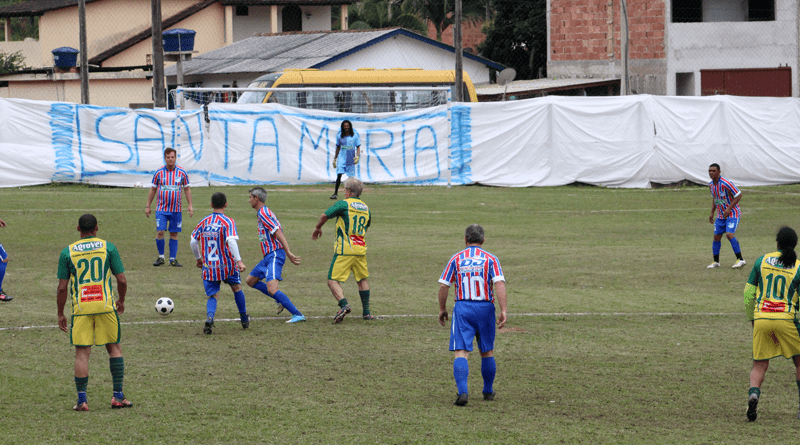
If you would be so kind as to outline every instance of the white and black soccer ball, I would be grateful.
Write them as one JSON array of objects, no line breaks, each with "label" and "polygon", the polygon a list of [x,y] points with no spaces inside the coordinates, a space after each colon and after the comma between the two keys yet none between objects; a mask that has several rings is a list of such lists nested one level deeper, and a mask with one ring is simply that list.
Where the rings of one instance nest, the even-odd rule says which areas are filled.
[{"label": "white and black soccer ball", "polygon": [[165,316],[170,314],[174,309],[174,302],[169,298],[163,297],[158,299],[155,305],[155,311],[160,314]]}]

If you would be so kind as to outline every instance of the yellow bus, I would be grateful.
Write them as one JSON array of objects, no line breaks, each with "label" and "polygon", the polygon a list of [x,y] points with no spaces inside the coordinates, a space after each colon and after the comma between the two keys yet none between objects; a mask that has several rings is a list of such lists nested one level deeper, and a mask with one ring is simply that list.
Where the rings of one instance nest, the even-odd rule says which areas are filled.
[{"label": "yellow bus", "polygon": [[[363,68],[355,71],[347,70],[323,71],[315,69],[292,69],[259,77],[250,84],[248,88],[292,88],[285,92],[258,92],[248,91],[240,95],[237,103],[278,103],[294,107],[354,113],[367,113],[390,112],[429,107],[447,103],[447,91],[407,89],[415,87],[453,87],[455,79],[455,70],[389,69],[375,69]],[[466,101],[477,102],[477,95],[468,74],[464,71],[462,86],[463,96]],[[405,87],[401,90],[379,90],[367,89],[360,91],[351,89],[360,87],[370,88],[381,87]],[[352,88],[344,91],[329,90],[301,90],[305,88],[346,88]]]}]

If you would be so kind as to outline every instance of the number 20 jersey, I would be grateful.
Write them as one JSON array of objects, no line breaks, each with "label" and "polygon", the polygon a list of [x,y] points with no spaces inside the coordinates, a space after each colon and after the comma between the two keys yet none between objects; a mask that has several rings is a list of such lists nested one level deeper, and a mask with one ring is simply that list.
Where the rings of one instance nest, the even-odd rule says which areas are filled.
[{"label": "number 20 jersey", "polygon": [[499,260],[495,256],[479,247],[475,246],[470,246],[453,256],[448,263],[438,282],[446,285],[455,284],[455,301],[481,301],[494,302],[493,289],[493,283],[499,281],[505,281]]},{"label": "number 20 jersey", "polygon": [[207,281],[223,281],[236,272],[236,263],[233,254],[227,244],[227,239],[238,239],[235,221],[221,213],[213,213],[199,222],[191,237],[197,240],[203,260],[202,278]]},{"label": "number 20 jersey", "polygon": [[113,244],[95,237],[88,237],[70,245],[62,251],[59,261],[57,278],[69,280],[69,295],[72,305],[73,315],[86,315],[107,313],[115,311],[115,305],[113,297],[113,290],[110,279],[111,274],[117,275],[125,271],[116,248]]}]

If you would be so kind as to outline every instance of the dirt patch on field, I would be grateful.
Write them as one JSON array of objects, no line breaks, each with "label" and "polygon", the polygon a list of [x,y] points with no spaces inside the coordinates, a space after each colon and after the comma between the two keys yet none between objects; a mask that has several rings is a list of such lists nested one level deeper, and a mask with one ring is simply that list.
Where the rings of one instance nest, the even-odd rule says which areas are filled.
[{"label": "dirt patch on field", "polygon": [[505,327],[497,330],[498,333],[524,333],[528,331],[526,330],[521,328],[513,327]]}]

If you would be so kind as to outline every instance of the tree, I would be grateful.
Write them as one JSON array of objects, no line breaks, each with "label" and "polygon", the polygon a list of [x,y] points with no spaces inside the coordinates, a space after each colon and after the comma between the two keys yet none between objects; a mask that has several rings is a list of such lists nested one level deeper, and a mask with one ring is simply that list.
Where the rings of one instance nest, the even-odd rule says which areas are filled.
[{"label": "tree", "polygon": [[392,27],[401,27],[423,35],[427,32],[427,27],[414,13],[413,6],[407,2],[401,2],[393,0],[366,0],[358,4],[350,16],[351,22],[349,26],[350,29],[368,29]]},{"label": "tree", "polygon": [[0,74],[12,73],[26,68],[24,62],[24,58],[21,53],[21,51],[17,51],[17,52],[9,54],[4,53],[0,51]]},{"label": "tree", "polygon": [[546,0],[493,0],[496,9],[494,21],[487,27],[487,38],[478,48],[482,56],[507,66],[515,68],[518,79],[528,79],[539,78],[540,68],[545,76],[547,53]]},{"label": "tree", "polygon": [[[455,0],[406,0],[405,3],[410,3],[422,18],[432,23],[436,31],[436,37],[437,41],[441,41],[443,32],[454,23]],[[487,0],[462,0],[462,16],[464,20],[476,20],[485,14]]]}]

